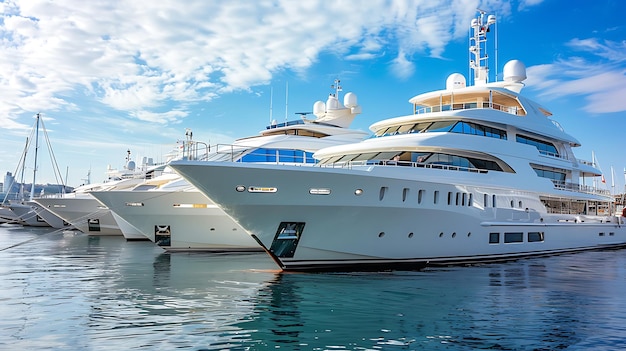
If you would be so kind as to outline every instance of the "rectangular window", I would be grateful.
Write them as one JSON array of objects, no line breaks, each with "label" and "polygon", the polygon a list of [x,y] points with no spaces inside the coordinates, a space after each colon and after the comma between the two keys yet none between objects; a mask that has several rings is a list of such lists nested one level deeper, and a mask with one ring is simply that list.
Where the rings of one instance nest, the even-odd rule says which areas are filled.
[{"label": "rectangular window", "polygon": [[434,191],[434,204],[437,204],[438,202],[439,195],[439,191]]},{"label": "rectangular window", "polygon": [[490,233],[489,236],[489,242],[490,244],[494,244],[499,243],[499,239],[500,237],[499,233]]},{"label": "rectangular window", "polygon": [[542,232],[528,232],[528,242],[543,242],[544,240],[544,233]]},{"label": "rectangular window", "polygon": [[523,242],[523,233],[521,232],[511,232],[509,233],[505,233],[504,236],[504,242],[506,243],[510,243]]},{"label": "rectangular window", "polygon": [[421,204],[422,200],[425,190],[420,189],[418,192],[418,204]]}]

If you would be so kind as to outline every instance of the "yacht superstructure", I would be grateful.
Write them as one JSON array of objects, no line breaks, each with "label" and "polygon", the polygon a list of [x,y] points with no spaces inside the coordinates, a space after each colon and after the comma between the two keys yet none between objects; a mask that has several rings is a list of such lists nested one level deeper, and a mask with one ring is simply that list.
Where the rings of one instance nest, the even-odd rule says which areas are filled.
[{"label": "yacht superstructure", "polygon": [[473,36],[470,45],[473,86],[460,74],[451,74],[446,83],[446,89],[424,93],[411,98],[413,114],[379,121],[370,127],[375,137],[361,142],[326,148],[314,153],[320,164],[310,168],[261,164],[243,164],[175,162],[171,166],[214,201],[252,235],[267,251],[281,268],[287,270],[334,270],[477,262],[622,246],[626,245],[624,218],[614,214],[614,200],[610,193],[593,185],[602,172],[591,163],[577,158],[572,150],[581,143],[562,129],[546,108],[520,94],[526,78],[525,65],[516,59],[505,64],[503,81],[490,82],[484,49],[487,35],[496,18],[482,13],[472,21]]}]

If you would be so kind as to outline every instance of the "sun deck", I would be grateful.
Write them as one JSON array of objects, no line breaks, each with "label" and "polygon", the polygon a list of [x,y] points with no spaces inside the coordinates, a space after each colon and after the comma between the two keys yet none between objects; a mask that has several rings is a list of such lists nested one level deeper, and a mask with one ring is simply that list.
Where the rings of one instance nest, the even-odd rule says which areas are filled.
[{"label": "sun deck", "polygon": [[[473,109],[480,108],[496,110],[518,116],[524,116],[527,114],[516,96],[499,91],[493,90],[480,90],[482,91],[460,92],[447,91],[437,94],[427,94],[411,99],[410,102],[414,104],[414,114],[418,114],[458,110]],[[549,112],[544,110],[543,113],[549,116]]]}]

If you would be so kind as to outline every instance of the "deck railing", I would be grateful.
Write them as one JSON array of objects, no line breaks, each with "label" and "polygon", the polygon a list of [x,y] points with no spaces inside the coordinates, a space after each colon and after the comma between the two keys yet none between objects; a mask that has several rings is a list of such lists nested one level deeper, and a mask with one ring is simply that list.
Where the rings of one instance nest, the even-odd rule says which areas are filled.
[{"label": "deck railing", "polygon": [[406,161],[384,160],[368,160],[364,161],[358,161],[338,162],[326,164],[318,164],[319,167],[332,168],[346,168],[350,169],[355,166],[372,165],[398,166],[409,167],[422,168],[437,169],[468,172],[473,173],[488,173],[489,170],[485,169],[480,169],[471,167],[467,167],[452,165],[432,163],[426,163]]},{"label": "deck railing", "polygon": [[610,195],[610,191],[595,187],[567,182],[556,180],[552,180],[554,185],[556,189],[561,190],[568,191],[572,191],[590,194],[606,195]]},{"label": "deck railing", "polygon": [[509,106],[497,104],[495,103],[483,102],[481,107],[478,103],[472,102],[474,103],[464,103],[444,104],[436,106],[420,108],[415,110],[415,114],[420,114],[437,112],[457,110],[476,109],[476,108],[491,109],[500,111],[514,115],[520,116],[524,115],[523,110],[517,106]]}]

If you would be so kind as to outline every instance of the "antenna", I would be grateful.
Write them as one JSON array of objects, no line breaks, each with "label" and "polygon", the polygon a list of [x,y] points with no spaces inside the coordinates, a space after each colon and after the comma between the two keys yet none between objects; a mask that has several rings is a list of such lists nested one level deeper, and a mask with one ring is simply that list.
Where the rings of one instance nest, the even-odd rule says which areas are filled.
[{"label": "antenna", "polygon": [[339,79],[335,79],[334,82],[335,83],[331,85],[331,89],[335,90],[334,96],[338,98],[340,90],[341,92],[342,90],[342,88],[340,84],[340,80]]},{"label": "antenna", "polygon": [[479,16],[471,21],[471,27],[473,31],[473,36],[470,37],[470,46],[469,50],[473,57],[470,61],[470,69],[474,71],[474,85],[483,85],[487,83],[489,77],[488,58],[486,43],[487,42],[486,33],[490,31],[490,26],[496,24],[496,17],[493,15],[489,15],[485,22],[485,11],[478,9]]},{"label": "antenna", "polygon": [[273,118],[272,112],[273,96],[273,88],[271,85],[270,90],[270,109],[269,118],[269,122],[271,125]]},{"label": "antenna", "polygon": [[289,121],[288,120],[288,82],[286,82],[286,99],[285,116],[285,122]]}]

